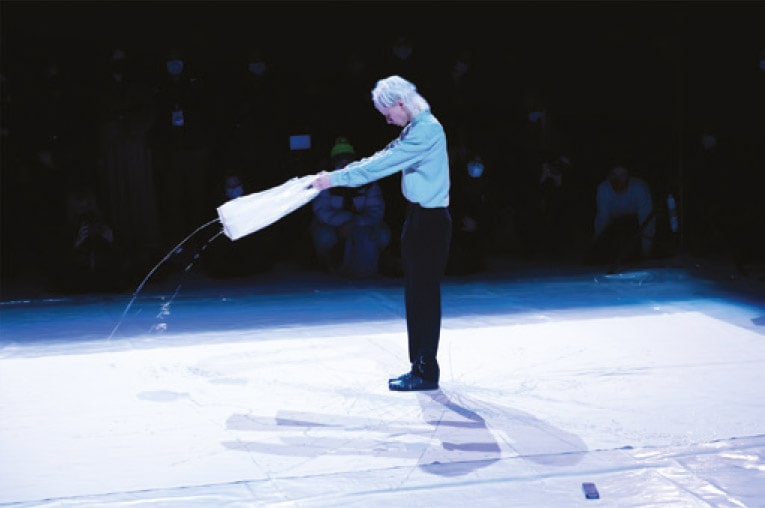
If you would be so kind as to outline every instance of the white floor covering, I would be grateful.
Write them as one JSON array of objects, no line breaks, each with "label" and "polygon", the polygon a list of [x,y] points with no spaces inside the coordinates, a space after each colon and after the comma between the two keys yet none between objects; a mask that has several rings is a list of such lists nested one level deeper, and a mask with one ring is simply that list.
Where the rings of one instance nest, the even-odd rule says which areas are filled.
[{"label": "white floor covering", "polygon": [[[561,274],[521,272],[446,279],[444,286],[440,391],[396,394],[387,390],[387,379],[408,369],[401,281],[331,282],[324,278],[274,274],[268,281],[207,281],[190,277],[181,288],[149,285],[127,308],[131,295],[5,300],[0,307],[0,506],[47,507],[248,507],[252,506],[357,507],[563,507],[586,506],[645,507],[765,507],[765,295],[738,292],[681,268],[655,268],[608,275],[586,270]],[[587,500],[581,483],[595,482],[601,499]]]}]

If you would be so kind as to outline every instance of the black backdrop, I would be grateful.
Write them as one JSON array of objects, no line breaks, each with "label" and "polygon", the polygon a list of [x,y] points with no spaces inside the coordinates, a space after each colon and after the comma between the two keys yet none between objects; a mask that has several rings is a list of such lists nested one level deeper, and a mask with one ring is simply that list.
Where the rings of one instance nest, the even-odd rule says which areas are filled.
[{"label": "black backdrop", "polygon": [[[617,139],[655,157],[651,162],[662,175],[649,175],[661,188],[682,188],[685,153],[704,122],[711,120],[735,145],[738,166],[722,177],[742,185],[738,198],[759,208],[749,212],[749,238],[762,236],[762,205],[765,102],[763,88],[765,73],[758,68],[765,40],[761,2],[621,2],[385,1],[302,2],[286,0],[278,2],[239,1],[89,2],[2,1],[2,74],[11,78],[20,92],[45,60],[52,57],[65,61],[84,87],[114,47],[123,47],[140,59],[148,73],[162,65],[166,47],[183,46],[214,75],[253,47],[261,47],[290,74],[323,73],[330,77],[350,49],[359,48],[378,56],[396,33],[411,33],[435,66],[459,46],[473,49],[478,65],[491,84],[488,116],[509,104],[521,105],[525,91],[539,89],[553,99],[560,112],[595,138],[591,150],[597,150]],[[604,166],[592,163],[590,179],[594,182],[603,176]]]}]

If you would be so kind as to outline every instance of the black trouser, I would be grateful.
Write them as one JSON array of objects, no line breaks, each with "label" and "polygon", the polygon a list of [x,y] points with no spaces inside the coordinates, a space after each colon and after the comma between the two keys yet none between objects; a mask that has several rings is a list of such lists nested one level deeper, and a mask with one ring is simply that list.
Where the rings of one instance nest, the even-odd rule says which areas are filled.
[{"label": "black trouser", "polygon": [[439,381],[440,372],[436,358],[440,336],[441,322],[441,290],[440,285],[448,259],[451,237],[452,224],[448,208],[425,208],[409,203],[401,237],[401,248],[405,285],[405,302],[407,325],[409,355],[413,373],[427,380]]}]

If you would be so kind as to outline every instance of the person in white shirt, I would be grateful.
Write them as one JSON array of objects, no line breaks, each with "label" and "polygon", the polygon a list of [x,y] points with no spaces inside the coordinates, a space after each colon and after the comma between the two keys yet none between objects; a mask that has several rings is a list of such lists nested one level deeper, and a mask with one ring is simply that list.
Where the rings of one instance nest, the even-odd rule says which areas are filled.
[{"label": "person in white shirt", "polygon": [[653,201],[649,185],[642,179],[631,175],[628,169],[620,164],[611,169],[607,178],[598,185],[596,195],[596,215],[594,221],[594,245],[589,257],[592,262],[609,262],[650,256],[652,252],[656,226]]}]

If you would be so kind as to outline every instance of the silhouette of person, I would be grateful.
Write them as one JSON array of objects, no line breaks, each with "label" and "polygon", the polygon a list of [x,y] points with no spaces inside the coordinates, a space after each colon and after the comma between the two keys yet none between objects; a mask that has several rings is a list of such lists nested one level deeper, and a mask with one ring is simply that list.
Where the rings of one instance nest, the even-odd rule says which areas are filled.
[{"label": "silhouette of person", "polygon": [[163,73],[157,91],[157,118],[152,135],[156,166],[159,211],[162,217],[163,239],[166,245],[171,245],[209,219],[209,210],[199,204],[206,202],[210,180],[210,164],[215,137],[215,124],[211,109],[208,84],[204,73],[194,66],[194,62],[178,49],[172,47],[165,56]]},{"label": "silhouette of person", "polygon": [[104,206],[103,212],[108,222],[120,233],[120,237],[133,258],[139,263],[148,265],[159,250],[160,233],[153,160],[149,138],[156,114],[153,92],[149,86],[138,79],[129,57],[123,49],[115,48],[111,54],[102,86],[97,90],[98,172],[97,178],[100,201]]},{"label": "silhouette of person", "polygon": [[55,288],[68,292],[115,291],[123,289],[128,281],[129,261],[115,237],[115,233],[102,214],[92,189],[84,185],[77,185],[66,194],[65,220],[58,232],[55,248],[51,250],[51,265],[53,269],[50,275]]},{"label": "silhouette of person", "polygon": [[636,260],[651,256],[656,227],[654,208],[651,191],[646,181],[632,175],[624,165],[616,165],[610,171],[607,178],[598,185],[596,193],[596,213],[594,221],[594,242],[586,258],[591,263],[609,263]]}]

